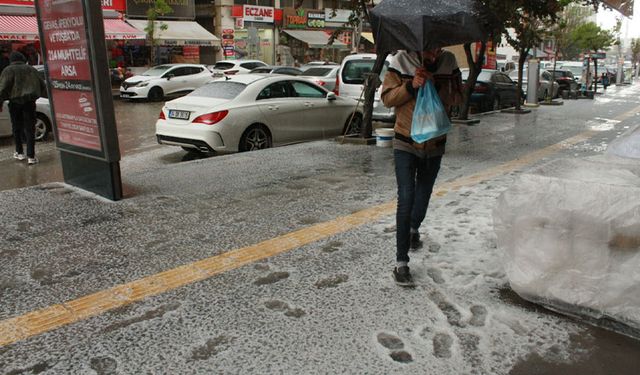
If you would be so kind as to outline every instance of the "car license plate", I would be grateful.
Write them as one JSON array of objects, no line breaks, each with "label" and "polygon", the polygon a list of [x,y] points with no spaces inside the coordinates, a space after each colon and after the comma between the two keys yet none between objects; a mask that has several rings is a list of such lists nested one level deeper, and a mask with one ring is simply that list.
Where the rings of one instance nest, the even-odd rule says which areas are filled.
[{"label": "car license plate", "polygon": [[127,92],[120,92],[120,96],[122,97],[126,97],[131,96],[131,93]]},{"label": "car license plate", "polygon": [[170,110],[169,113],[169,118],[176,119],[181,119],[188,120],[190,116],[190,112],[188,111]]}]

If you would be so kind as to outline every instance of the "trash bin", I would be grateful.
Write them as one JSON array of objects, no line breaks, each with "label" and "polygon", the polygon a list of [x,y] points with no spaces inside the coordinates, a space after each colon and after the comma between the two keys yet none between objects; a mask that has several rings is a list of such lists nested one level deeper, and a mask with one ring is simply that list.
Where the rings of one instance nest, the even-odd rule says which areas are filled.
[{"label": "trash bin", "polygon": [[567,90],[562,90],[561,93],[561,98],[565,100],[569,98],[569,91]]}]

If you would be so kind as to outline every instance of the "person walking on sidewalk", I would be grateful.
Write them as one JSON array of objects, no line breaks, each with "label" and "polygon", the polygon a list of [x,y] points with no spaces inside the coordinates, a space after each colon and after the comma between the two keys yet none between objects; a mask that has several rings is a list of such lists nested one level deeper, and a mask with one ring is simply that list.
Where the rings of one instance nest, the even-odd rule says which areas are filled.
[{"label": "person walking on sidewalk", "polygon": [[[15,145],[14,159],[24,160],[25,156],[23,152],[23,136],[26,143],[28,165],[36,164],[38,160],[35,155],[36,100],[46,91],[45,82],[40,78],[36,69],[26,64],[26,57],[21,53],[14,50],[9,57],[10,65],[4,69],[0,75],[0,104],[9,99],[9,109]],[[3,106],[0,105],[0,112]]]},{"label": "person walking on sidewalk", "polygon": [[419,228],[426,215],[430,198],[445,150],[446,134],[422,143],[415,143],[411,137],[411,125],[418,91],[428,80],[432,81],[446,110],[450,114],[452,106],[461,104],[463,89],[461,75],[455,56],[450,52],[439,49],[433,49],[421,53],[400,51],[394,57],[383,80],[381,99],[386,107],[395,107],[396,121],[394,126],[395,136],[393,142],[396,178],[398,187],[398,200],[396,216],[397,243],[396,256],[397,264],[393,271],[393,278],[399,286],[414,286],[409,267],[409,249],[415,250],[421,247]]}]

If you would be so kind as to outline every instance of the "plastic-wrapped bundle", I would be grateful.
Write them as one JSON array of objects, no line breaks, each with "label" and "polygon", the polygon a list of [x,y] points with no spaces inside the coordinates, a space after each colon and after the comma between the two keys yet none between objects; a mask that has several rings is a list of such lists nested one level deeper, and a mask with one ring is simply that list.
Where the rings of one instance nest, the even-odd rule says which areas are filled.
[{"label": "plastic-wrapped bundle", "polygon": [[608,156],[584,160],[559,160],[545,165],[533,173],[524,175],[510,188],[501,195],[493,214],[498,245],[505,253],[505,267],[512,289],[525,299],[542,304],[552,309],[640,339],[640,166],[637,160]]}]

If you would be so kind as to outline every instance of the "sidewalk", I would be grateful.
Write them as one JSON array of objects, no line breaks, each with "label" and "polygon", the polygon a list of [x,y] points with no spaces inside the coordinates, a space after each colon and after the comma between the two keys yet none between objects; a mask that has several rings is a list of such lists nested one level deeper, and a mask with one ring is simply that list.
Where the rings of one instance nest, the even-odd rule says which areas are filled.
[{"label": "sidewalk", "polygon": [[[635,114],[586,141],[565,142],[584,131],[587,119],[631,113],[639,104],[630,99],[609,115],[600,107],[583,109],[584,101],[540,109],[527,116],[496,114],[483,117],[480,126],[455,126],[448,140],[448,149],[422,234],[426,240],[424,248],[412,254],[411,267],[419,287],[411,290],[398,288],[391,279],[395,248],[395,183],[391,150],[325,141],[149,168],[144,163],[162,150],[122,162],[126,199],[112,203],[57,183],[0,193],[0,260],[0,342],[10,342],[0,348],[0,374],[39,366],[51,374],[90,373],[109,367],[123,374],[153,373],[332,374],[362,373],[379,374],[635,374],[640,365],[640,343],[569,319],[522,301],[508,288],[493,232],[491,214],[496,198],[524,171],[553,158],[568,158],[597,154],[622,128],[639,122]],[[10,321],[21,325],[8,325],[8,319],[67,301],[48,316]],[[538,152],[565,140],[556,151]],[[623,97],[638,97],[636,88]]]}]

